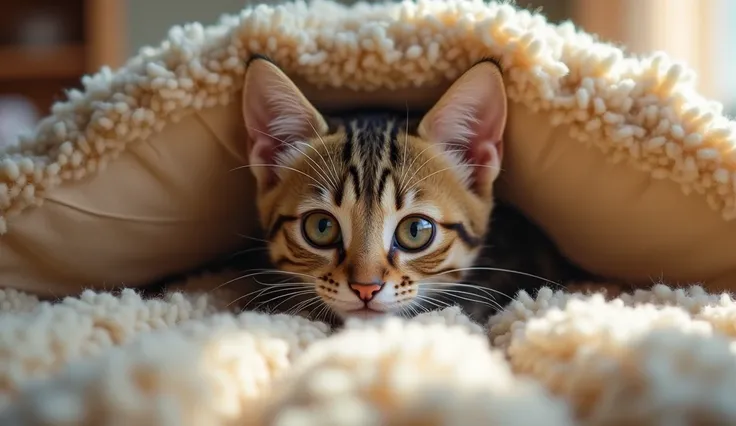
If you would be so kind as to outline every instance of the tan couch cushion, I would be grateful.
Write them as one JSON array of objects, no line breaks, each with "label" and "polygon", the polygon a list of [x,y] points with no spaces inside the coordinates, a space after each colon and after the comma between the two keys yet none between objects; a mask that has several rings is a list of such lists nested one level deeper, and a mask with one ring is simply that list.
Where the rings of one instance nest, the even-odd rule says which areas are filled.
[{"label": "tan couch cushion", "polygon": [[276,9],[260,6],[206,30],[197,25],[171,30],[170,39],[159,48],[141,54],[116,73],[102,72],[89,81],[85,93],[72,93],[23,145],[26,152],[7,152],[0,170],[0,230],[8,229],[0,239],[0,285],[56,296],[77,292],[81,287],[137,286],[167,274],[194,268],[216,255],[230,252],[245,243],[238,234],[253,235],[258,232],[249,171],[230,171],[244,163],[245,134],[240,113],[239,90],[246,58],[252,53],[266,53],[293,75],[316,105],[326,109],[369,104],[397,107],[429,106],[453,78],[482,56],[498,56],[504,66],[510,104],[504,171],[499,190],[549,232],[567,256],[593,271],[642,283],[662,278],[675,282],[703,281],[711,287],[723,287],[736,278],[734,202],[733,123],[697,94],[683,69],[666,58],[626,59],[617,47],[593,42],[589,35],[546,23],[538,16],[497,4],[464,3],[464,10],[438,1],[421,6],[400,5],[360,6],[356,12],[326,2],[311,8],[289,5]]},{"label": "tan couch cushion", "polygon": [[109,288],[123,284],[139,286],[161,276],[193,268],[219,254],[237,247],[244,241],[238,234],[251,235],[255,230],[255,208],[250,194],[251,178],[247,171],[228,172],[243,162],[238,149],[243,140],[242,126],[235,125],[240,117],[238,108],[219,107],[197,113],[145,141],[133,144],[102,173],[82,181],[64,184],[47,194],[43,207],[31,208],[10,220],[10,231],[3,237],[0,246],[0,284],[52,295],[77,292],[81,287]]}]

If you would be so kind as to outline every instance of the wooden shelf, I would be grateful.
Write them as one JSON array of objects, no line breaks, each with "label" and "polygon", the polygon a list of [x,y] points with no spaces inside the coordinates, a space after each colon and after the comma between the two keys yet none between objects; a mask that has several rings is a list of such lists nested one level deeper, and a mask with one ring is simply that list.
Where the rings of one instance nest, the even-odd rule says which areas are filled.
[{"label": "wooden shelf", "polygon": [[102,66],[109,66],[114,69],[123,64],[127,51],[125,44],[127,0],[26,0],[15,2],[0,0],[2,12],[0,16],[0,97],[19,96],[31,101],[41,116],[49,114],[52,103],[66,99],[65,92],[72,88],[81,88],[81,79],[84,75],[98,72]]},{"label": "wooden shelf", "polygon": [[0,46],[0,79],[5,80],[14,79],[61,78],[78,77],[84,74],[86,70],[85,55],[85,47],[81,45],[37,46],[24,46],[15,45],[11,46]]}]

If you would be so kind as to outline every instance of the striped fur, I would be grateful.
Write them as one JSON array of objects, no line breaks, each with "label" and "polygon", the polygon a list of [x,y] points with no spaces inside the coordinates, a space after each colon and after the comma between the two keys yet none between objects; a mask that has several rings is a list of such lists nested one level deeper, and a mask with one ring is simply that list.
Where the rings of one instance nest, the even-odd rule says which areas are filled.
[{"label": "striped fur", "polygon": [[[450,287],[467,276],[464,270],[474,265],[489,236],[489,222],[494,205],[492,184],[498,173],[501,151],[500,142],[505,122],[506,101],[500,74],[494,65],[482,64],[459,79],[427,114],[419,118],[389,111],[363,112],[326,117],[317,111],[285,75],[269,62],[259,61],[254,71],[248,70],[244,87],[244,117],[250,139],[250,158],[258,183],[258,203],[261,221],[267,231],[271,261],[279,268],[312,283],[318,299],[342,317],[407,313],[460,301],[474,301],[488,307],[488,294],[467,284]],[[416,217],[434,225],[428,245],[409,249],[396,238],[402,219]],[[334,218],[341,238],[320,246],[310,242],[305,229],[310,213]],[[547,263],[545,258],[531,255],[525,265],[531,268]],[[501,232],[495,238],[509,248],[509,238]],[[492,273],[482,287],[493,289]],[[514,247],[522,259],[526,246]],[[372,299],[363,296],[370,287]]]},{"label": "striped fur", "polygon": [[[291,159],[286,165],[300,172],[283,173],[280,185],[261,195],[259,205],[263,223],[269,231],[271,257],[276,266],[288,271],[315,276],[316,292],[339,314],[363,307],[348,288],[348,282],[386,282],[385,287],[373,303],[382,311],[412,313],[420,305],[421,281],[448,282],[460,278],[461,274],[446,274],[432,279],[433,274],[471,266],[482,245],[492,205],[490,194],[484,197],[473,194],[453,171],[458,166],[441,151],[416,135],[416,121],[397,114],[381,113],[328,118],[331,133],[310,140],[295,153],[284,155]],[[392,235],[399,219],[414,213],[425,214],[435,219],[439,236],[429,249],[419,254],[402,253],[393,246]],[[326,251],[314,249],[305,242],[300,229],[300,217],[312,210],[327,210],[338,219],[343,232],[344,247]]]}]

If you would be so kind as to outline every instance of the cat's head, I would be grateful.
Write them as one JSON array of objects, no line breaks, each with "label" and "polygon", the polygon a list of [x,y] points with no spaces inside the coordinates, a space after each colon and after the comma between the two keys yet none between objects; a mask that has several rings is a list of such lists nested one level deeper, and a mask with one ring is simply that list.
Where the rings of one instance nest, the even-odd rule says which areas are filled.
[{"label": "cat's head", "polygon": [[268,241],[270,257],[278,268],[307,279],[323,302],[342,317],[416,312],[416,305],[436,306],[444,284],[462,278],[462,269],[472,265],[481,247],[493,205],[493,183],[500,171],[507,102],[500,69],[491,61],[482,61],[464,73],[414,127],[403,114],[379,116],[324,117],[277,66],[262,58],[251,60],[244,81],[243,112],[249,138],[249,163],[258,185],[257,204]]}]

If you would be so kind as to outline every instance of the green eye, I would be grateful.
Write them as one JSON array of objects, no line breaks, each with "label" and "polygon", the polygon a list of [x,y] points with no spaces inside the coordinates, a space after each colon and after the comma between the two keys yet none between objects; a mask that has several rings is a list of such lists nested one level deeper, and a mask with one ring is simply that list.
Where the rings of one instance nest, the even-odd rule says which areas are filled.
[{"label": "green eye", "polygon": [[421,216],[408,216],[400,222],[395,232],[395,240],[399,247],[405,251],[412,252],[420,251],[428,247],[431,243],[434,237],[435,231],[435,226],[433,222]]},{"label": "green eye", "polygon": [[307,214],[302,223],[302,232],[307,242],[316,247],[321,248],[332,246],[341,240],[341,235],[340,228],[336,219],[328,213],[319,211]]}]

